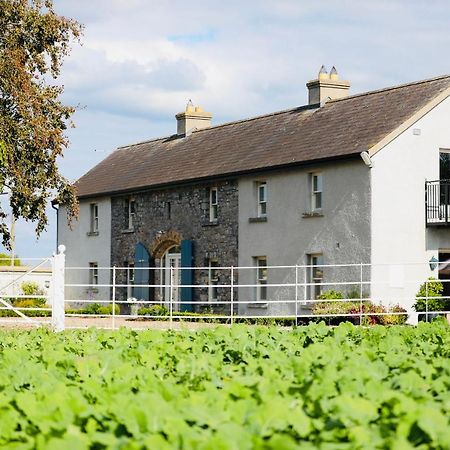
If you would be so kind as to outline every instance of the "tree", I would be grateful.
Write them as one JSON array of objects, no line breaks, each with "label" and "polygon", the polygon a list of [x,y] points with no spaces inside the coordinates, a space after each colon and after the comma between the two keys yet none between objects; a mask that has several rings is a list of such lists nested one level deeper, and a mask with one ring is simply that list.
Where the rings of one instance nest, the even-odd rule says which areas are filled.
[{"label": "tree", "polygon": [[[53,84],[59,75],[63,59],[69,53],[71,42],[80,39],[82,28],[76,21],[58,15],[54,12],[52,0],[0,0],[0,192],[7,192],[13,215],[36,223],[36,235],[40,235],[47,225],[46,205],[51,198],[67,206],[69,219],[77,214],[78,208],[75,192],[69,182],[58,172],[57,159],[69,144],[64,131],[72,125],[70,118],[74,111],[72,107],[63,105],[59,99],[64,87]],[[0,206],[0,232],[5,247],[10,248],[10,232],[4,211]]]}]

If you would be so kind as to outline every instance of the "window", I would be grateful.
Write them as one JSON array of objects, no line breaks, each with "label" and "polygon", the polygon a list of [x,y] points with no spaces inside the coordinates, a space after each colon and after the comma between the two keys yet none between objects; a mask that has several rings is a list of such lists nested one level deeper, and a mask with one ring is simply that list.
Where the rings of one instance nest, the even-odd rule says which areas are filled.
[{"label": "window", "polygon": [[268,274],[267,263],[267,259],[265,256],[255,257],[256,273],[256,301],[267,301],[267,280]]},{"label": "window", "polygon": [[217,286],[219,282],[218,272],[217,268],[218,264],[217,260],[209,259],[208,270],[208,301],[217,301],[218,297],[218,290]]},{"label": "window", "polygon": [[439,156],[440,158],[439,173],[440,180],[450,180],[450,150],[442,149],[440,149]]},{"label": "window", "polygon": [[126,276],[127,294],[127,298],[129,298],[133,297],[133,286],[135,278],[134,262],[125,262],[124,266],[126,267]]},{"label": "window", "polygon": [[126,225],[128,230],[133,230],[134,228],[135,217],[136,205],[135,200],[131,199],[127,199],[126,202],[125,208],[126,218]]},{"label": "window", "polygon": [[93,202],[90,206],[90,232],[93,233],[98,233],[99,227],[98,228],[99,223],[98,210],[98,204],[94,203]]},{"label": "window", "polygon": [[311,176],[311,193],[312,191],[311,207],[312,211],[322,210],[322,174],[318,173],[312,173]]},{"label": "window", "polygon": [[98,263],[96,262],[90,262],[89,265],[89,284],[93,287],[98,285]]},{"label": "window", "polygon": [[218,189],[216,187],[209,189],[209,218],[210,222],[216,222],[218,218]]},{"label": "window", "polygon": [[322,289],[323,275],[323,254],[312,254],[308,256],[309,276],[309,284],[310,282],[309,291],[309,300],[317,299],[320,294]]},{"label": "window", "polygon": [[170,220],[171,220],[172,214],[171,202],[167,200],[166,205],[167,219]]},{"label": "window", "polygon": [[264,180],[263,182],[258,182],[257,185],[258,207],[258,217],[266,217],[267,213],[267,184]]}]

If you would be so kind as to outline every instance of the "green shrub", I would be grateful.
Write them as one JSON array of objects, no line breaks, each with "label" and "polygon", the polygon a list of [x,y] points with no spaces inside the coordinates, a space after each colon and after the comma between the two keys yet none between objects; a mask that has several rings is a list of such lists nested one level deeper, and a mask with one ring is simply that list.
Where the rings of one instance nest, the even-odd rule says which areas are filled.
[{"label": "green shrub", "polygon": [[[450,299],[442,299],[442,293],[444,288],[442,282],[432,277],[429,277],[428,280],[421,285],[416,295],[416,301],[413,307],[417,312],[434,311],[444,311],[449,309],[450,305]],[[425,297],[428,297],[428,309],[427,306],[427,301]]]},{"label": "green shrub", "polygon": [[318,299],[322,300],[342,299],[344,298],[342,293],[339,292],[334,290],[325,290],[327,291],[323,291],[318,297]]},{"label": "green shrub", "polygon": [[139,314],[137,315],[148,316],[168,316],[169,314],[169,310],[163,305],[153,305],[146,307],[146,306],[139,308],[137,312]]},{"label": "green shrub", "polygon": [[[75,314],[96,315],[112,315],[113,309],[112,304],[102,306],[101,304],[97,303],[92,303],[87,306],[83,308],[75,309],[67,309],[65,314]],[[120,309],[119,305],[115,305],[115,314],[118,315],[120,314]]]},{"label": "green shrub", "polygon": [[[317,319],[325,321],[328,325],[337,325],[343,322],[350,322],[354,324],[371,325],[377,324],[384,325],[405,324],[407,317],[406,310],[398,305],[386,308],[384,305],[375,305],[372,301],[364,300],[363,302],[357,301],[318,302],[313,305],[312,312],[315,315],[328,315],[328,317],[322,317]],[[339,299],[343,297],[341,293],[334,291],[329,291],[326,295],[326,299],[334,298]],[[353,316],[338,316],[341,314],[350,314]],[[393,313],[405,313],[403,314],[385,314],[390,312]],[[365,314],[360,319],[359,313]]]}]

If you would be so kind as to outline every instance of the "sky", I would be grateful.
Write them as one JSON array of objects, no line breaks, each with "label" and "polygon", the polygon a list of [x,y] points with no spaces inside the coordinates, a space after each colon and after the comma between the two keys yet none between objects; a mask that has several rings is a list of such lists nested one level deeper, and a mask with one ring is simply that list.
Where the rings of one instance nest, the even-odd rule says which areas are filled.
[{"label": "sky", "polygon": [[[119,146],[171,134],[176,130],[175,114],[185,109],[188,98],[213,114],[213,125],[307,104],[306,81],[316,78],[322,63],[329,69],[335,64],[341,78],[350,81],[352,94],[450,73],[450,34],[448,23],[450,16],[450,2],[442,0],[338,0],[227,0],[54,0],[55,9],[59,14],[76,19],[85,26],[81,45],[74,43],[70,56],[66,58],[59,83],[65,86],[62,102],[78,107],[73,118],[76,128],[69,130],[70,145],[59,162],[60,172],[73,182]],[[37,241],[33,224],[19,221],[16,226],[16,253],[22,257],[47,257],[56,249],[56,212],[48,207],[49,227]]]}]

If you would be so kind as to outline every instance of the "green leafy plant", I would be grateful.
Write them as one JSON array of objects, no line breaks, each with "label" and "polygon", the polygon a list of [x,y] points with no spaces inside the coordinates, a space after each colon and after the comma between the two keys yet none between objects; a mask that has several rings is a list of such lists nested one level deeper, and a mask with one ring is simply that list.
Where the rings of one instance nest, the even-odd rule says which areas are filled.
[{"label": "green leafy plant", "polygon": [[450,328],[443,320],[412,327],[359,327],[346,323],[333,328],[320,323],[288,330],[273,327],[237,326],[192,331],[132,330],[68,330],[58,334],[42,328],[29,331],[0,329],[0,370],[2,409],[0,432],[0,448],[11,449],[197,449],[373,449],[450,449],[450,420],[447,389],[449,385]]},{"label": "green leafy plant", "polygon": [[444,288],[442,282],[432,277],[429,277],[428,280],[421,285],[416,295],[416,301],[413,307],[417,312],[434,311],[442,311],[449,310],[450,306],[450,299],[442,299],[442,293]]}]

